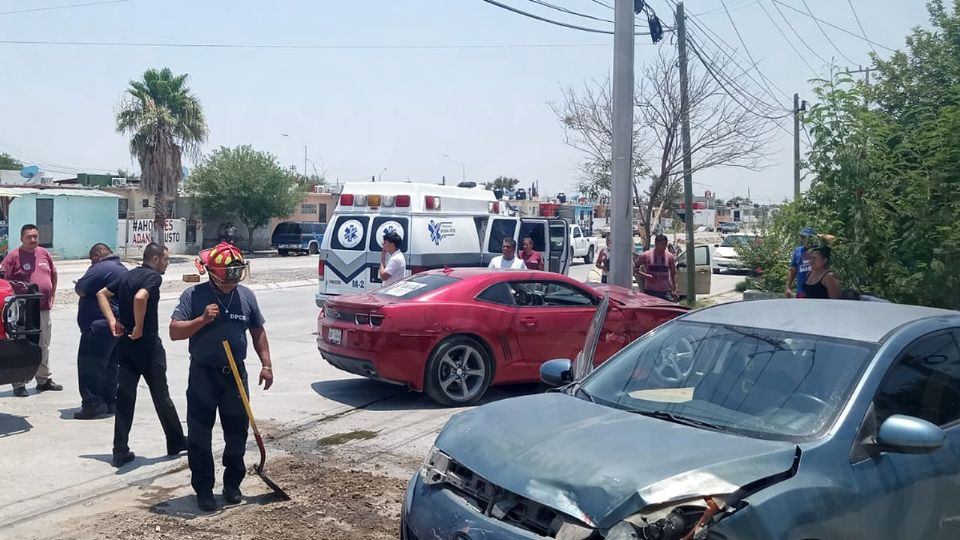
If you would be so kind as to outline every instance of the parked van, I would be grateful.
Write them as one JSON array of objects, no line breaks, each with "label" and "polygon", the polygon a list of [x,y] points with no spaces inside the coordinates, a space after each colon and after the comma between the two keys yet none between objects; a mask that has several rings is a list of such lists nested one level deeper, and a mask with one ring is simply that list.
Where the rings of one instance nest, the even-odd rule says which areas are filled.
[{"label": "parked van", "polygon": [[358,293],[380,287],[379,268],[384,234],[392,230],[400,235],[407,266],[407,275],[431,269],[450,267],[486,267],[502,250],[502,239],[511,237],[519,243],[525,236],[533,239],[535,248],[545,259],[549,271],[565,274],[570,264],[569,227],[565,220],[553,218],[518,218],[501,213],[501,203],[495,199],[493,192],[480,188],[465,188],[432,184],[374,182],[345,184],[321,246],[318,271],[320,282],[315,302],[321,307],[329,296]]},{"label": "parked van", "polygon": [[317,254],[322,244],[327,224],[318,222],[302,222],[286,221],[278,224],[272,233],[271,245],[277,248],[279,255],[286,256],[291,253],[302,253]]}]

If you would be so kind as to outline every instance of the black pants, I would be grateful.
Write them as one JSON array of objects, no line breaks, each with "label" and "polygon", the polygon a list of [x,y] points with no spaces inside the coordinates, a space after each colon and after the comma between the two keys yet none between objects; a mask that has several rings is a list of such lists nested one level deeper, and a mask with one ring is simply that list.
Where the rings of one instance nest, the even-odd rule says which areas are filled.
[{"label": "black pants", "polygon": [[78,380],[83,410],[95,409],[102,404],[110,406],[115,405],[117,393],[119,370],[118,350],[116,346],[117,340],[112,334],[106,321],[98,321],[81,333],[78,355]]},{"label": "black pants", "polygon": [[[224,488],[238,488],[245,475],[244,456],[248,432],[248,419],[234,378],[229,368],[206,366],[191,362],[187,398],[188,455],[192,486],[198,495],[211,494],[215,483],[215,475],[212,451],[212,431],[218,410],[225,443],[222,462],[224,468],[223,481]],[[238,365],[246,392],[248,387],[244,365],[241,361]]]},{"label": "black pants", "polygon": [[137,390],[140,378],[143,377],[149,388],[154,405],[166,437],[168,452],[181,449],[185,442],[183,430],[174,404],[170,398],[166,374],[166,362],[165,351],[158,335],[144,335],[141,339],[134,341],[126,337],[120,338],[118,345],[119,353],[119,385],[117,395],[113,452],[117,455],[129,451],[128,440],[134,414]]}]

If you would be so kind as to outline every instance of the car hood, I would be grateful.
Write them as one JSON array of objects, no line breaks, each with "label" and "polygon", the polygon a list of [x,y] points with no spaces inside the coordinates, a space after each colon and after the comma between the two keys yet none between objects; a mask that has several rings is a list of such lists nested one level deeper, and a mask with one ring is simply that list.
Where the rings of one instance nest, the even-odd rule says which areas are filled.
[{"label": "car hood", "polygon": [[681,313],[688,311],[685,307],[679,305],[662,299],[618,286],[603,284],[592,286],[601,294],[609,294],[610,298],[618,304],[626,308],[657,307],[677,311]]},{"label": "car hood", "polygon": [[737,258],[738,256],[736,248],[732,247],[716,247],[713,255],[726,258]]},{"label": "car hood", "polygon": [[749,483],[792,469],[796,450],[793,443],[757,440],[677,424],[595,404],[557,392],[500,401],[452,417],[437,439],[436,446],[454,460],[495,485],[545,505],[594,527],[606,528],[646,506],[710,495],[729,494]]}]

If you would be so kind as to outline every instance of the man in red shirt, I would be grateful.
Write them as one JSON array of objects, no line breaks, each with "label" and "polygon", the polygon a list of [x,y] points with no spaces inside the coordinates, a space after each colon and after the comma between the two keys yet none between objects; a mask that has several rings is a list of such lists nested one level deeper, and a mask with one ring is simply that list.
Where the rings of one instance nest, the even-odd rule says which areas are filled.
[{"label": "man in red shirt", "polygon": [[522,242],[522,249],[520,256],[524,263],[527,269],[534,270],[544,270],[544,259],[534,248],[533,240],[529,237],[525,237]]},{"label": "man in red shirt", "polygon": [[656,235],[654,248],[643,253],[639,258],[638,275],[644,278],[644,284],[643,293],[673,302],[678,293],[676,279],[676,259],[667,249],[668,239],[664,234]]},{"label": "man in red shirt", "polygon": [[[50,391],[59,391],[64,388],[52,380],[49,364],[49,350],[52,327],[50,313],[55,300],[57,281],[57,274],[51,257],[45,249],[39,246],[39,233],[36,225],[28,224],[21,227],[21,246],[9,252],[1,263],[5,279],[12,281],[22,281],[37,285],[42,296],[40,308],[40,343],[42,359],[35,376],[37,383],[37,392]],[[14,396],[23,397],[28,396],[26,385],[27,381],[12,384]]]}]

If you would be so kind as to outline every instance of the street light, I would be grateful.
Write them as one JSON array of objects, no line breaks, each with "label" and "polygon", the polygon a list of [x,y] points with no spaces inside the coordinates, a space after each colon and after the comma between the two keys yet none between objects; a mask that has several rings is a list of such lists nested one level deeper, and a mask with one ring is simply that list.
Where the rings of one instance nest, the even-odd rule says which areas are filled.
[{"label": "street light", "polygon": [[380,172],[378,176],[378,182],[382,182],[382,176],[385,171],[387,171],[387,169],[385,166]]},{"label": "street light", "polygon": [[443,154],[442,157],[448,158],[460,163],[462,168],[462,182],[465,181],[465,166],[464,162],[459,160],[452,157],[448,154]]},{"label": "street light", "polygon": [[[308,149],[307,145],[303,145],[304,153],[304,162],[303,173],[304,177],[308,177],[307,169],[308,153]],[[285,133],[281,133],[282,136],[289,138],[289,135]]]}]

